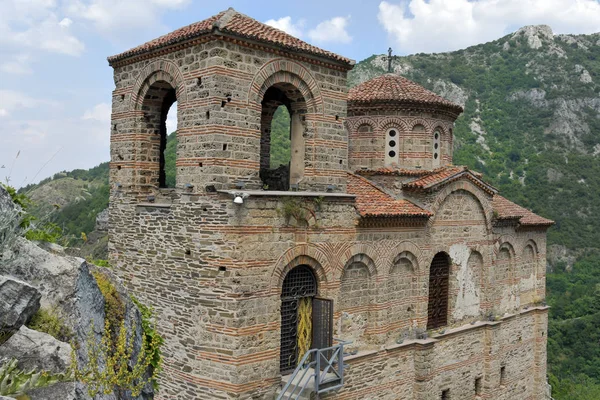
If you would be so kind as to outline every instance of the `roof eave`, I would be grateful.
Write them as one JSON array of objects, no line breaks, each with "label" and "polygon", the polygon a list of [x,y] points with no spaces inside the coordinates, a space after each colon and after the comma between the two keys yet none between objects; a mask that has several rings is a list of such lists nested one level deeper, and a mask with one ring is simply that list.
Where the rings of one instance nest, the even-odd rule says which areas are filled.
[{"label": "roof eave", "polygon": [[225,30],[221,30],[214,23],[212,28],[203,30],[195,33],[187,37],[178,38],[150,49],[144,50],[141,49],[131,53],[129,50],[107,58],[109,66],[113,67],[117,64],[127,64],[134,61],[137,57],[142,57],[167,50],[172,47],[188,45],[197,40],[214,36],[215,41],[225,36],[258,45],[266,46],[274,50],[282,50],[300,54],[319,62],[333,64],[341,67],[347,70],[353,69],[357,61],[333,54],[332,52],[332,56],[323,55],[279,44],[266,40],[251,38]]}]

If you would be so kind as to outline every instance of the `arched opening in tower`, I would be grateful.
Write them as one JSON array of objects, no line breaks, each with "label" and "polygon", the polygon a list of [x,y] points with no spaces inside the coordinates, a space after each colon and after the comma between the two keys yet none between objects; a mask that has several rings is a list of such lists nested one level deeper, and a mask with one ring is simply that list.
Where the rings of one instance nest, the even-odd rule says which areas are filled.
[{"label": "arched opening in tower", "polygon": [[302,179],[304,172],[304,126],[303,117],[306,112],[306,104],[299,90],[289,83],[279,83],[267,88],[262,100],[261,125],[260,176],[264,189],[286,191],[298,185]]},{"label": "arched opening in tower", "polygon": [[174,188],[176,183],[176,167],[175,163],[177,142],[176,134],[177,118],[177,105],[176,90],[166,81],[156,81],[147,89],[142,106],[143,116],[141,132],[149,135],[149,144],[146,148],[146,161],[154,165],[149,174],[153,177],[147,184],[161,188]]}]

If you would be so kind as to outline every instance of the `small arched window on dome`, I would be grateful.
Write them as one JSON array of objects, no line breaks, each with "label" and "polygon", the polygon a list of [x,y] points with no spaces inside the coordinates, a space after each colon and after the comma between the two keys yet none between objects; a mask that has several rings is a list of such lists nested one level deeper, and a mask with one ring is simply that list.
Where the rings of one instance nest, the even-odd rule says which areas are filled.
[{"label": "small arched window on dome", "polygon": [[441,152],[441,131],[439,128],[434,130],[433,137],[432,146],[433,146],[432,150],[433,164],[434,167],[440,167],[442,153]]},{"label": "small arched window on dome", "polygon": [[399,145],[399,130],[394,127],[387,129],[386,134],[385,165],[386,167],[391,166],[398,163],[400,146]]}]

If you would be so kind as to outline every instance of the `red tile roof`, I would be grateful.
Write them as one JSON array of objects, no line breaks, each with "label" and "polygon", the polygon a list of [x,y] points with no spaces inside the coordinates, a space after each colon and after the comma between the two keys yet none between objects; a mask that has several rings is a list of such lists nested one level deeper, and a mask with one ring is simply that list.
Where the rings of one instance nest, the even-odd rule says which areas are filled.
[{"label": "red tile roof", "polygon": [[431,189],[441,184],[449,183],[464,176],[482,189],[491,194],[497,193],[496,189],[482,180],[481,178],[481,174],[470,170],[464,166],[447,166],[433,170],[429,174],[403,184],[403,188],[407,190],[426,190]]},{"label": "red tile roof", "polygon": [[426,89],[418,84],[403,77],[395,74],[388,73],[374,78],[360,84],[350,89],[348,96],[349,108],[353,105],[362,105],[366,103],[388,102],[406,102],[430,105],[441,105],[452,110],[458,114],[464,111],[462,107],[447,100]]},{"label": "red tile roof", "polygon": [[363,217],[429,217],[433,214],[427,210],[421,208],[407,200],[401,199],[398,200],[384,192],[365,178],[349,173],[347,190],[349,194],[354,194],[356,197],[356,207],[359,213]]},{"label": "red tile roof", "polygon": [[499,195],[494,195],[492,203],[493,209],[496,215],[496,220],[508,220],[512,219],[517,220],[522,225],[534,225],[548,226],[554,224],[554,221],[542,217],[518,205]]},{"label": "red tile roof", "polygon": [[108,58],[109,64],[133,56],[153,51],[159,48],[186,41],[217,30],[220,32],[277,46],[291,51],[310,54],[327,58],[350,65],[354,65],[354,61],[329,51],[324,50],[309,44],[282,31],[267,25],[229,8],[229,9],[202,21],[186,26],[117,55]]}]

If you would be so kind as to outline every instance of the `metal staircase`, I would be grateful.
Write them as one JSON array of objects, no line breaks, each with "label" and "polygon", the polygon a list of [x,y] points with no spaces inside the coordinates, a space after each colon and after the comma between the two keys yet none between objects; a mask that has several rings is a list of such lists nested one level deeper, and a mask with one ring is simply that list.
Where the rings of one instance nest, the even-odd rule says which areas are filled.
[{"label": "metal staircase", "polygon": [[330,347],[310,350],[306,353],[292,374],[284,379],[286,384],[278,395],[276,400],[288,400],[309,399],[313,392],[317,395],[341,388],[344,384],[344,372],[345,366],[343,362],[344,354],[344,346],[351,342],[337,341],[336,345]]}]

